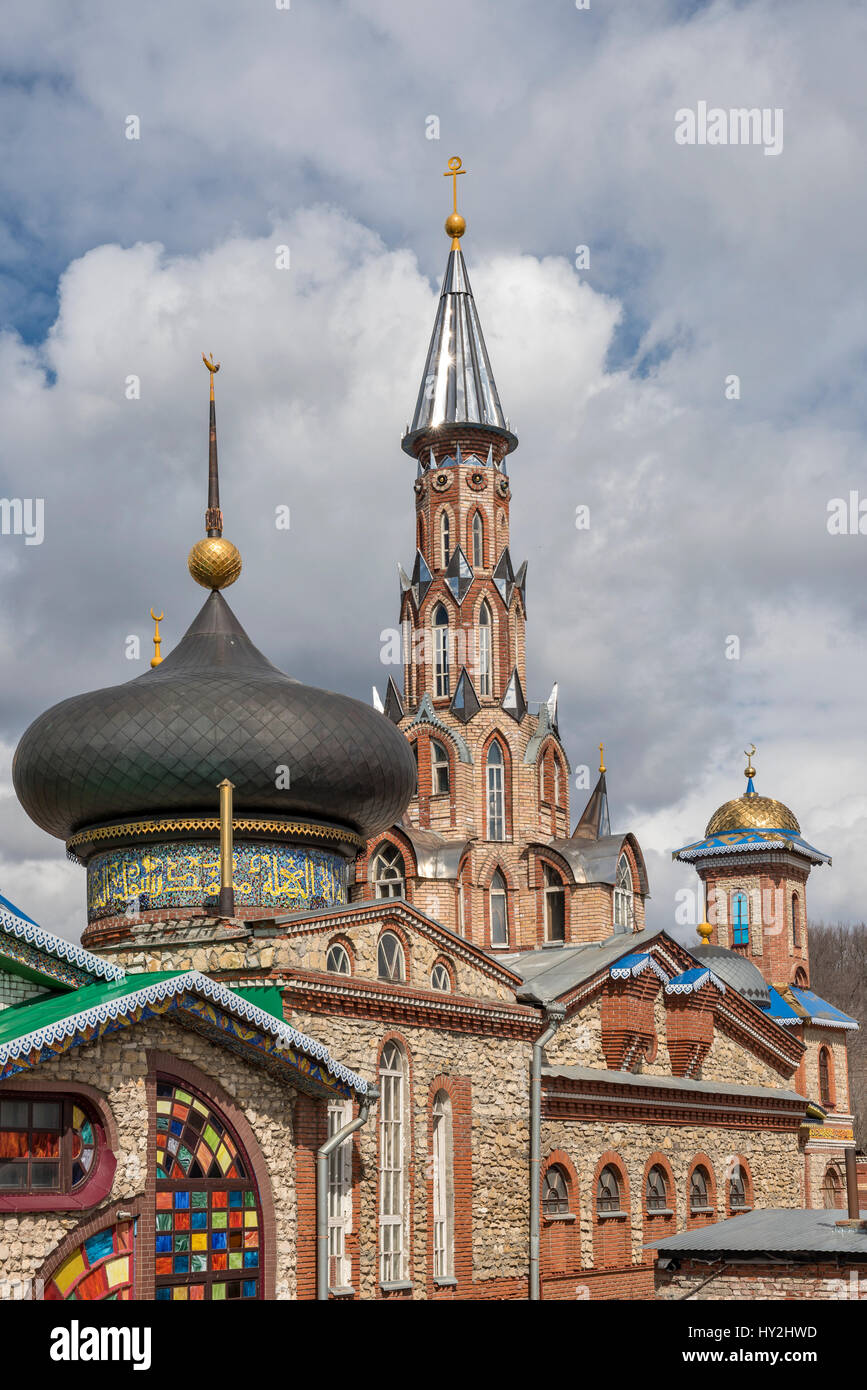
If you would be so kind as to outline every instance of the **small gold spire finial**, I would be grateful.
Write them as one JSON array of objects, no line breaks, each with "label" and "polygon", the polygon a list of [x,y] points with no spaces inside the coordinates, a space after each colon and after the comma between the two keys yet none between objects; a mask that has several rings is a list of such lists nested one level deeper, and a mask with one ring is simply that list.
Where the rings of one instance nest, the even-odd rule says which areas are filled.
[{"label": "small gold spire finial", "polygon": [[220,369],[220,363],[214,363],[214,354],[211,352],[210,359],[202,352],[202,359],[210,374],[210,399],[214,401],[214,376]]},{"label": "small gold spire finial", "polygon": [[462,166],[462,158],[455,156],[448,159],[449,168],[444,173],[444,177],[451,177],[453,181],[453,211],[445,221],[445,230],[452,239],[451,244],[451,250],[459,249],[459,239],[464,233],[466,229],[466,221],[457,211],[457,177],[467,172]]},{"label": "small gold spire finial", "polygon": [[604,763],[604,745],[601,741],[599,745],[600,760],[599,771],[600,775],[604,774],[607,771]]},{"label": "small gold spire finial", "polygon": [[713,925],[706,921],[702,921],[697,926],[697,932],[703,943],[708,944],[713,933],[714,929]]},{"label": "small gold spire finial", "polygon": [[159,624],[164,618],[164,611],[157,616],[151,606],[150,615],[155,623],[155,628],[153,637],[154,647],[154,655],[150,663],[151,668],[157,667],[163,660],[160,649],[161,645],[161,636],[159,630]]},{"label": "small gold spire finial", "polygon": [[756,774],[756,770],[752,764],[752,758],[756,752],[756,747],[753,742],[750,751],[744,750],[745,755],[747,759],[747,766],[744,771],[744,775],[749,779],[753,778]]}]

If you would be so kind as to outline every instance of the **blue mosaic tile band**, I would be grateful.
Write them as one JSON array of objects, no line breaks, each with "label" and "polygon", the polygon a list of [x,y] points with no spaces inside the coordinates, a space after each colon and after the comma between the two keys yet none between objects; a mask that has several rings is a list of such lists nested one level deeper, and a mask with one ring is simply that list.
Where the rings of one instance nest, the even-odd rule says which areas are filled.
[{"label": "blue mosaic tile band", "polygon": [[[213,843],[184,842],[175,844],[116,849],[93,857],[87,869],[88,921],[164,908],[197,907],[216,908],[220,885],[219,846]],[[245,844],[236,842],[233,859],[233,881],[236,905],[283,911],[313,910],[347,903],[347,867],[344,858],[327,850],[281,844]]]}]

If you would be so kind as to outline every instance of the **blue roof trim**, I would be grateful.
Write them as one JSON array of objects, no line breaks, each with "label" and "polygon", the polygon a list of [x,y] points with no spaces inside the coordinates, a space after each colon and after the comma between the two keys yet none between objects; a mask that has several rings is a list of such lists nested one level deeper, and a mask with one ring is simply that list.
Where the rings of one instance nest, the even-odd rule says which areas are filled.
[{"label": "blue roof trim", "polygon": [[76,966],[96,978],[115,981],[123,980],[126,976],[125,970],[75,944],[46,931],[0,894],[0,931],[23,940],[35,949]]},{"label": "blue roof trim", "polygon": [[814,862],[831,864],[831,857],[808,843],[798,834],[784,828],[764,828],[739,830],[706,837],[700,841],[691,843],[672,852],[672,859],[689,862],[706,857],[725,854],[778,849],[790,849],[800,853]]},{"label": "blue roof trim", "polygon": [[726,984],[708,969],[703,967],[694,967],[669,980],[665,987],[665,994],[686,994],[699,991],[706,982],[710,982],[722,993],[726,993]]},{"label": "blue roof trim", "polygon": [[781,995],[769,983],[767,987],[770,998],[770,1007],[763,1011],[778,1024],[782,1026],[790,1026],[800,1024],[802,1020]]},{"label": "blue roof trim", "polygon": [[615,979],[623,979],[637,976],[649,967],[664,984],[669,978],[654,957],[648,953],[632,953],[621,958],[610,967],[609,976]]},{"label": "blue roof trim", "polygon": [[793,985],[791,989],[792,994],[810,1016],[810,1022],[816,1025],[856,1030],[860,1027],[857,1021],[822,999],[811,990],[801,988]]}]

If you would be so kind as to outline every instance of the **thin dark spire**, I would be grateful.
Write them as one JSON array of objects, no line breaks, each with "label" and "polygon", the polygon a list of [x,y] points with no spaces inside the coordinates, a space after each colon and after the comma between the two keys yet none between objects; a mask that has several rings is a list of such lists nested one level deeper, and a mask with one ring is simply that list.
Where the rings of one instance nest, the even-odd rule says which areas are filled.
[{"label": "thin dark spire", "polygon": [[223,521],[220,506],[214,384],[214,377],[220,368],[220,364],[214,362],[212,353],[210,360],[203,352],[202,359],[210,373],[209,439],[208,492],[208,502],[205,518],[206,535],[210,538],[218,538],[222,536]]}]

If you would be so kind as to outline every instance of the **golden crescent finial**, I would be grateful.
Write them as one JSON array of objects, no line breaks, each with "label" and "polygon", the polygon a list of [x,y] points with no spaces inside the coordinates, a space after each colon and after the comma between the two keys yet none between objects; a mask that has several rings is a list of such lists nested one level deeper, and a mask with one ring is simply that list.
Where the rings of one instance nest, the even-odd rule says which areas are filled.
[{"label": "golden crescent finial", "polygon": [[604,764],[604,746],[601,741],[599,745],[600,761],[599,770],[600,776],[606,772],[606,768]]},{"label": "golden crescent finial", "polygon": [[747,767],[745,768],[744,775],[748,778],[753,778],[756,774],[755,768],[752,765],[752,758],[756,752],[756,746],[753,742],[750,751],[744,750],[744,753],[747,759]]},{"label": "golden crescent finial", "polygon": [[153,607],[150,607],[150,615],[155,623],[154,640],[154,655],[150,663],[152,669],[156,667],[163,661],[160,650],[161,642],[161,638],[159,630],[159,624],[164,618],[164,611],[159,614],[155,614]]},{"label": "golden crescent finial", "polygon": [[446,219],[445,228],[448,235],[452,238],[451,249],[459,249],[459,239],[464,233],[466,229],[466,221],[457,211],[457,177],[467,172],[462,166],[462,159],[456,155],[448,159],[448,170],[444,172],[444,177],[451,177],[453,181],[453,213]]},{"label": "golden crescent finial", "polygon": [[215,363],[213,351],[209,358],[203,351],[202,359],[210,374],[210,399],[214,400],[214,376],[220,369],[220,363]]}]

